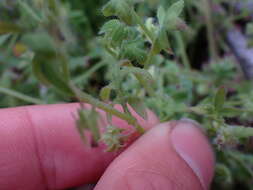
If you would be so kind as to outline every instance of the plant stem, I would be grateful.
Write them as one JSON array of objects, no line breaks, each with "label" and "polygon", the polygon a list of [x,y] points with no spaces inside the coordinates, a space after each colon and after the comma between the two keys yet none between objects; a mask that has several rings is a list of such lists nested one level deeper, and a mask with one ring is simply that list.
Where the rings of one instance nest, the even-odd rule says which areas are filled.
[{"label": "plant stem", "polygon": [[211,6],[212,6],[210,1],[208,0],[202,0],[204,5],[204,10],[205,18],[207,26],[207,32],[209,44],[209,50],[211,55],[212,60],[217,61],[218,57],[217,49],[214,37],[214,32],[212,16],[211,10],[212,12]]},{"label": "plant stem", "polygon": [[62,61],[61,66],[62,66],[62,70],[64,77],[64,79],[68,82],[70,79],[70,72],[68,58],[67,59],[65,51],[60,51],[59,54],[60,60]]},{"label": "plant stem", "polygon": [[120,112],[111,106],[98,100],[94,98],[88,94],[79,90],[79,89],[74,86],[75,85],[70,84],[70,88],[71,88],[78,99],[83,102],[88,103],[108,113],[118,117],[127,122],[131,125],[133,125],[140,134],[142,134],[145,132],[144,128],[140,126],[135,118],[128,114]]},{"label": "plant stem", "polygon": [[6,94],[7,95],[12,96],[19,99],[24,101],[27,102],[35,104],[46,104],[46,103],[39,99],[34,98],[23,94],[19,92],[6,88],[2,87],[0,87],[0,93]]},{"label": "plant stem", "polygon": [[191,68],[189,60],[187,55],[185,46],[183,41],[182,36],[179,32],[175,32],[175,37],[177,41],[180,52],[182,59],[182,63],[184,64],[185,68],[189,69]]},{"label": "plant stem", "polygon": [[74,79],[74,82],[77,83],[85,82],[85,80],[86,80],[95,72],[101,68],[107,65],[109,63],[103,62],[99,62],[101,63],[98,63],[88,70],[88,71]]}]

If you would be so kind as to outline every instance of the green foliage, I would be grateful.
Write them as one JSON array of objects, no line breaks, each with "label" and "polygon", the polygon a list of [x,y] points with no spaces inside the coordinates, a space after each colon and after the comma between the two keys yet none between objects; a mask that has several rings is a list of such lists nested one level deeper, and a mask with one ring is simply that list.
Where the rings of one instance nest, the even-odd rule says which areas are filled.
[{"label": "green foliage", "polygon": [[124,145],[124,135],[122,135],[123,129],[121,129],[115,126],[109,125],[111,126],[107,126],[107,130],[106,131],[103,135],[101,139],[107,146],[107,151],[112,152],[112,151],[116,151],[123,147]]},{"label": "green foliage", "polygon": [[[236,61],[231,55],[231,51],[226,44],[226,36],[216,34],[224,33],[236,23],[247,23],[245,30],[248,37],[252,36],[252,23],[247,20],[250,15],[248,11],[237,13],[228,0],[215,0],[210,8],[207,0],[191,0],[187,1],[179,0],[144,1],[138,0],[77,0],[73,1],[43,0],[27,0],[9,1],[3,0],[0,5],[0,107],[10,107],[29,104],[38,104],[79,101],[91,104],[92,110],[81,109],[77,111],[76,125],[82,139],[89,144],[95,144],[101,141],[107,145],[108,151],[115,151],[123,146],[127,138],[120,126],[114,126],[111,121],[112,116],[116,116],[129,123],[141,134],[145,131],[132,114],[130,107],[144,119],[147,119],[147,107],[155,112],[162,122],[187,117],[198,121],[206,132],[215,150],[217,157],[217,171],[213,189],[238,189],[234,184],[239,184],[249,190],[252,186],[252,174],[253,160],[249,140],[253,133],[252,129],[253,101],[252,81],[245,81]],[[97,108],[106,111],[108,126],[102,134],[97,126],[98,118]],[[114,104],[121,104],[123,111],[119,111],[114,108]],[[86,137],[90,132],[92,139]],[[213,10],[212,7],[216,7],[219,11]]]}]

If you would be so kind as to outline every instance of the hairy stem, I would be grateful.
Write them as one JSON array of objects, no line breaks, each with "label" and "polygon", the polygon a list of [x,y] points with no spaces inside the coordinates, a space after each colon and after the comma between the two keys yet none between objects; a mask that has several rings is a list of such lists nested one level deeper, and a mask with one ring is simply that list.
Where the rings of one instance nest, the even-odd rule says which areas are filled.
[{"label": "hairy stem", "polygon": [[131,125],[133,125],[140,134],[143,134],[145,131],[143,127],[139,125],[136,119],[132,116],[128,114],[120,112],[111,106],[105,103],[100,101],[86,93],[81,91],[73,85],[71,83],[70,88],[71,88],[78,99],[83,102],[88,103],[108,113],[118,117],[127,122]]}]

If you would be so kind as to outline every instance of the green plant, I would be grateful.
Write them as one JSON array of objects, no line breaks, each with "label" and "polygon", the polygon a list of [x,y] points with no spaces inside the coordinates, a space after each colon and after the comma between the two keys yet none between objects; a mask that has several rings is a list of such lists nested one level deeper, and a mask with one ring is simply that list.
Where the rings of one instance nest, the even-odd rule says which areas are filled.
[{"label": "green plant", "polygon": [[[104,5],[102,12],[108,18],[101,27],[101,15],[94,16],[100,9],[102,1],[96,2],[45,0],[20,0],[11,2],[7,1],[0,3],[1,16],[0,25],[0,47],[3,51],[0,55],[0,70],[1,74],[0,87],[0,93],[8,95],[0,99],[1,107],[22,105],[29,103],[37,104],[46,103],[79,101],[83,107],[83,102],[93,105],[90,110],[80,109],[76,119],[77,127],[83,140],[88,143],[82,131],[89,130],[92,134],[94,139],[97,143],[100,139],[108,145],[108,151],[114,151],[121,147],[126,137],[121,129],[111,123],[111,117],[115,116],[124,120],[134,127],[139,134],[146,132],[131,113],[129,105],[145,120],[147,107],[155,112],[162,122],[186,117],[196,120],[202,125],[215,149],[217,157],[217,173],[214,188],[230,188],[237,183],[244,184],[244,188],[250,188],[253,183],[249,181],[253,176],[253,172],[249,168],[253,167],[253,157],[250,153],[249,137],[253,136],[252,122],[253,108],[253,92],[249,81],[241,79],[242,75],[233,58],[228,56],[222,56],[218,50],[228,52],[223,38],[217,43],[209,43],[208,63],[200,69],[196,69],[190,49],[196,49],[192,39],[198,41],[202,28],[206,26],[206,39],[213,41],[214,26],[221,14],[212,16],[210,7],[207,0],[191,1],[186,1],[184,10],[184,0],[174,1],[167,1],[111,0]],[[106,132],[101,134],[96,124],[98,116],[96,107],[106,112],[109,125]],[[230,27],[233,20],[237,19],[231,11],[222,27]],[[80,6],[87,10],[94,9],[95,13],[84,12],[75,8]],[[119,104],[124,108],[122,112],[114,108],[115,104]],[[224,0],[215,2],[219,4],[228,2]],[[204,20],[199,21],[200,15],[204,15]],[[94,36],[100,28],[98,37]],[[250,35],[251,28],[249,24],[248,30]]]}]

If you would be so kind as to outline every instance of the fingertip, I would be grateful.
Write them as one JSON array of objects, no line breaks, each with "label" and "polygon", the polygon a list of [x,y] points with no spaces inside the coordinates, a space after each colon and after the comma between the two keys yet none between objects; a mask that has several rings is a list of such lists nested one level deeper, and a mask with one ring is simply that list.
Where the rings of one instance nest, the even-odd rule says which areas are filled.
[{"label": "fingertip", "polygon": [[213,173],[213,165],[214,163],[213,154],[209,144],[204,135],[192,124],[184,122],[171,122],[160,124],[153,128],[145,134],[114,160],[104,174],[96,187],[96,190],[107,189],[127,189],[130,187],[133,189],[157,189],[161,190],[166,189],[180,190],[187,189],[207,189],[212,179]]},{"label": "fingertip", "polygon": [[215,161],[213,152],[209,143],[207,139],[199,128],[200,126],[195,122],[188,120],[184,120],[179,122],[172,132],[171,137],[173,146],[182,159],[184,160],[198,177],[204,189],[208,189],[212,180],[214,171],[214,165]]}]

